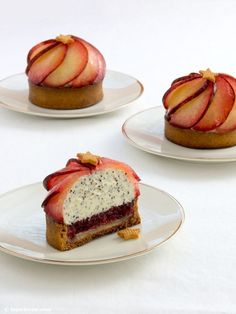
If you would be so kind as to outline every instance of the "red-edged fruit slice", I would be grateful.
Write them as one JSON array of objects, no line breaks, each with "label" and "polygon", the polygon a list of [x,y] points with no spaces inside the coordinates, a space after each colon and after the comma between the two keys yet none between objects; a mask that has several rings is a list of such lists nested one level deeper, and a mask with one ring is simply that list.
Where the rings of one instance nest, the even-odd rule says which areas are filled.
[{"label": "red-edged fruit slice", "polygon": [[63,209],[64,201],[66,197],[68,192],[72,186],[81,176],[89,174],[89,170],[85,171],[78,171],[70,174],[51,189],[48,195],[45,199],[42,205],[46,214],[53,218],[56,222],[61,223],[63,222]]},{"label": "red-edged fruit slice", "polygon": [[227,80],[225,80],[222,76],[218,75],[216,77],[216,91],[211,103],[206,112],[202,118],[193,128],[198,131],[209,131],[214,129],[218,127],[225,121],[231,110],[233,106],[235,98],[235,94],[233,89]]},{"label": "red-edged fruit slice", "polygon": [[79,40],[86,48],[88,52],[88,61],[85,68],[84,69],[79,76],[77,76],[70,84],[74,87],[80,87],[88,85],[93,83],[98,74],[99,68],[98,59],[98,55],[97,51],[92,45],[81,39],[74,38],[76,39],[74,40]]},{"label": "red-edged fruit slice", "polygon": [[79,160],[75,158],[72,158],[68,160],[66,164],[66,167],[81,167],[82,165]]},{"label": "red-edged fruit slice", "polygon": [[207,85],[207,80],[200,77],[201,78],[191,78],[190,80],[184,81],[180,81],[180,83],[177,83],[170,87],[170,89],[164,94],[163,99],[163,103],[166,109],[171,110],[180,105],[189,101],[193,98],[199,95],[202,91],[206,89]]},{"label": "red-edged fruit slice", "polygon": [[175,126],[183,128],[190,128],[198,122],[203,115],[207,108],[213,94],[213,90],[214,86],[212,82],[208,81],[208,87],[199,95],[188,102],[186,103],[182,106],[170,116],[170,119],[168,119],[169,123]]},{"label": "red-edged fruit slice", "polygon": [[85,167],[81,165],[77,164],[76,166],[70,166],[57,171],[51,174],[50,174],[44,179],[43,184],[46,190],[51,190],[57,183],[61,181],[69,174],[80,171],[85,171],[89,170]]},{"label": "red-edged fruit slice", "polygon": [[196,73],[190,73],[189,75],[180,77],[174,80],[171,85],[172,86],[178,83],[178,84],[181,83],[186,82],[195,78],[200,78],[201,76],[200,74]]},{"label": "red-edged fruit slice", "polygon": [[[222,133],[228,132],[233,130],[236,129],[236,98],[235,96],[234,103],[232,109],[229,114],[225,121],[221,126],[216,129],[217,132]],[[234,92],[236,96],[236,79],[233,77],[228,75],[222,74],[220,74],[221,76],[229,82],[234,91]]]},{"label": "red-edged fruit slice", "polygon": [[46,53],[54,48],[59,45],[61,44],[58,42],[53,42],[55,43],[51,44],[50,45],[39,52],[30,60],[25,71],[28,76],[28,73],[31,67],[35,62],[38,59]]},{"label": "red-edged fruit slice", "polygon": [[30,62],[28,66],[26,71],[28,71],[28,76],[29,80],[35,84],[39,84],[40,83],[53,71],[62,63],[65,57],[67,49],[67,46],[61,43],[57,44],[55,44],[56,46],[50,49],[46,47],[46,53],[44,50],[38,53]]},{"label": "red-edged fruit slice", "polygon": [[43,85],[51,87],[57,87],[64,86],[64,85],[72,80],[81,73],[84,69],[87,63],[88,59],[88,52],[84,45],[82,45],[79,41],[75,40],[74,42],[68,45],[67,52],[65,57],[62,63],[50,74],[49,74],[43,82]]},{"label": "red-edged fruit slice", "polygon": [[52,39],[51,39],[41,42],[30,49],[30,50],[27,56],[27,63],[31,62],[29,61],[31,60],[40,52],[46,48],[50,47],[51,45],[55,44],[56,40]]},{"label": "red-edged fruit slice", "polygon": [[106,63],[104,58],[102,54],[95,48],[97,50],[98,54],[97,53],[98,61],[98,72],[97,76],[94,80],[94,84],[95,83],[102,81],[104,78],[106,70]]}]

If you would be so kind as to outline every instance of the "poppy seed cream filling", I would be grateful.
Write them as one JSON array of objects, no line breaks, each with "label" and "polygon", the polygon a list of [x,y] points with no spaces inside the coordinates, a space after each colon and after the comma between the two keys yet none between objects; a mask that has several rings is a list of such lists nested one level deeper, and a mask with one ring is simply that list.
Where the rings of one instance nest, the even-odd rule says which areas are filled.
[{"label": "poppy seed cream filling", "polygon": [[129,179],[126,173],[119,169],[110,168],[112,169],[100,170],[95,172],[90,175],[80,177],[78,181],[73,184],[64,202],[63,211],[64,224],[70,225],[83,220],[88,219],[95,215],[108,211],[109,209],[133,202],[135,195],[134,184]]}]

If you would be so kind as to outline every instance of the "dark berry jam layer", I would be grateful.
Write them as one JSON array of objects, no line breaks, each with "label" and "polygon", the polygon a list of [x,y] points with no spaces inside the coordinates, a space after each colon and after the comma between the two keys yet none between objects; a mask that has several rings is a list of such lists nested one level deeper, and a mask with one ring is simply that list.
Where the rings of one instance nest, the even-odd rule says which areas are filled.
[{"label": "dark berry jam layer", "polygon": [[106,211],[92,216],[92,217],[75,222],[77,223],[71,224],[68,228],[68,233],[67,233],[69,238],[72,239],[77,233],[86,231],[90,229],[95,228],[101,225],[109,223],[115,220],[123,218],[123,217],[132,215],[134,211],[133,209],[134,203],[134,201],[120,206],[113,207]]}]

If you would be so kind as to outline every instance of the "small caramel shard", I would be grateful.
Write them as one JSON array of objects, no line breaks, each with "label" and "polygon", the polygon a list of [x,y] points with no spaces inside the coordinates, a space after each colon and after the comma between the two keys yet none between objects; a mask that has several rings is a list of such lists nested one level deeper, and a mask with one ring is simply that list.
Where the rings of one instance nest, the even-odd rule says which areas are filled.
[{"label": "small caramel shard", "polygon": [[90,164],[94,166],[97,166],[99,162],[100,157],[95,155],[94,155],[88,151],[89,152],[83,153],[78,153],[77,156],[80,162],[84,164]]},{"label": "small caramel shard", "polygon": [[140,237],[140,229],[138,228],[135,229],[131,228],[127,228],[122,230],[121,229],[118,233],[117,231],[118,236],[124,239],[124,240],[137,239]]},{"label": "small caramel shard", "polygon": [[210,80],[210,81],[215,82],[216,78],[214,77],[218,74],[212,72],[209,68],[208,69],[204,71],[205,70],[200,70],[199,72],[202,76],[204,78]]},{"label": "small caramel shard", "polygon": [[68,45],[74,42],[74,39],[69,35],[61,35],[63,34],[60,35],[56,37],[56,41],[59,41],[63,43],[63,44],[67,44]]}]

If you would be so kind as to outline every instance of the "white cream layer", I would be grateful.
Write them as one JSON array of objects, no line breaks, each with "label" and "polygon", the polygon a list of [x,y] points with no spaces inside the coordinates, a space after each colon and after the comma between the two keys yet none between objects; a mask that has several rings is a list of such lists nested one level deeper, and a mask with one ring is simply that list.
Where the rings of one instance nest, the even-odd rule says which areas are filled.
[{"label": "white cream layer", "polygon": [[105,211],[115,206],[119,206],[125,203],[131,202],[134,198],[135,195],[134,186],[130,181],[124,171],[112,168],[110,169],[100,170],[90,175],[80,177],[71,188],[64,202],[63,209],[64,224],[71,224],[79,220],[85,219]]}]

